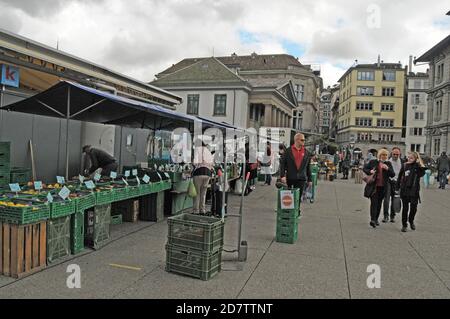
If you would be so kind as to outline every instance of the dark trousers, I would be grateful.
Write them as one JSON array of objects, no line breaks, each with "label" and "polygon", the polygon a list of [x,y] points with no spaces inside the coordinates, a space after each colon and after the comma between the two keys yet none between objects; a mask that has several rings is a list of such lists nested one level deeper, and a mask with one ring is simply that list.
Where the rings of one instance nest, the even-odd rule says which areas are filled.
[{"label": "dark trousers", "polygon": [[442,170],[444,171],[439,171],[439,176],[440,188],[444,188],[445,190],[445,187],[448,181],[447,179],[448,171],[446,170]]},{"label": "dark trousers", "polygon": [[270,174],[266,174],[265,177],[265,183],[270,185],[272,180],[272,175]]},{"label": "dark trousers", "polygon": [[[390,217],[393,218],[395,217],[395,213],[393,203],[394,198],[395,194],[395,190],[396,188],[394,183],[392,182],[388,182],[385,188],[385,195],[383,201],[384,218],[388,218]],[[390,213],[389,215],[389,211],[390,209]]]},{"label": "dark trousers", "polygon": [[[301,200],[306,183],[306,181],[294,180],[287,180],[287,184],[289,188],[296,188],[300,189],[300,194],[299,199],[301,202]],[[299,202],[299,206],[300,208],[300,204]]]},{"label": "dark trousers", "polygon": [[407,222],[411,223],[410,224],[414,223],[414,219],[417,212],[418,201],[418,197],[402,197],[403,208],[402,213],[402,225],[403,227],[407,227]]},{"label": "dark trousers", "polygon": [[371,200],[370,213],[371,221],[377,222],[379,218],[381,210],[383,199],[385,195],[385,189],[384,187],[380,187],[376,186],[376,192],[374,193],[370,199]]}]

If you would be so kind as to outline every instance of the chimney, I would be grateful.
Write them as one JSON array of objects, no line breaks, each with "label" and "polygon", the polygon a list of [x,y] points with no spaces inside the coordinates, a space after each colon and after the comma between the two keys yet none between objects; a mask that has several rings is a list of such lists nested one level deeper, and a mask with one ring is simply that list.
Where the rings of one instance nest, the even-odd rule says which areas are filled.
[{"label": "chimney", "polygon": [[380,55],[378,55],[377,66],[378,67],[380,67]]},{"label": "chimney", "polygon": [[411,54],[409,57],[409,68],[408,72],[412,73],[413,72],[412,69],[413,61],[413,57]]}]

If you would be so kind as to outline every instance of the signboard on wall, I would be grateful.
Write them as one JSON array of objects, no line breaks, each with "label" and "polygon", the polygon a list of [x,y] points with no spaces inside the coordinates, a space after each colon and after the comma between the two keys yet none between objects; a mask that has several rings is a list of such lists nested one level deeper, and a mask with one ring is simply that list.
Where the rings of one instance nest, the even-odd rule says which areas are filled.
[{"label": "signboard on wall", "polygon": [[19,87],[20,73],[19,68],[12,66],[3,64],[2,66],[1,64],[1,71],[0,84],[8,86],[17,87]]}]

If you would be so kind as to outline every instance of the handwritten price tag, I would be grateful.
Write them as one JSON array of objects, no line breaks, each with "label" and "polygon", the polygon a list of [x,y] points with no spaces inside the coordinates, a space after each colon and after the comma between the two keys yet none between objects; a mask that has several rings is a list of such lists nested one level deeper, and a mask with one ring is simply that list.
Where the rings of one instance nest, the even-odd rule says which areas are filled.
[{"label": "handwritten price tag", "polygon": [[111,172],[110,175],[111,180],[112,179],[116,179],[117,177],[117,172]]},{"label": "handwritten price tag", "polygon": [[35,190],[42,190],[43,186],[41,181],[36,181],[35,183],[34,181],[34,186]]},{"label": "handwritten price tag", "polygon": [[54,202],[53,201],[53,197],[50,192],[49,194],[48,192],[47,197],[47,201],[50,203]]},{"label": "handwritten price tag", "polygon": [[17,183],[13,183],[15,184],[9,184],[10,190],[14,192],[20,192],[21,190],[20,185]]},{"label": "handwritten price tag", "polygon": [[57,176],[57,183],[60,184],[65,184],[65,178],[61,176]]},{"label": "handwritten price tag", "polygon": [[137,169],[133,169],[132,171],[132,175],[135,176],[139,175],[138,174],[138,170]]},{"label": "handwritten price tag", "polygon": [[130,172],[131,171],[127,170],[125,172],[125,177],[129,178],[128,177],[130,176]]},{"label": "handwritten price tag", "polygon": [[97,172],[94,176],[94,180],[98,182],[101,178],[101,175],[98,173]]},{"label": "handwritten price tag", "polygon": [[92,190],[93,189],[95,188],[95,183],[94,185],[93,181],[86,181],[85,184],[87,188]]},{"label": "handwritten price tag", "polygon": [[66,200],[68,198],[70,194],[70,190],[66,187],[64,186],[58,194],[63,200]]},{"label": "handwritten price tag", "polygon": [[84,184],[83,183],[85,179],[85,177],[81,175],[79,175],[79,178],[80,184]]},{"label": "handwritten price tag", "polygon": [[150,181],[150,178],[146,173],[143,178],[143,180],[147,185]]}]

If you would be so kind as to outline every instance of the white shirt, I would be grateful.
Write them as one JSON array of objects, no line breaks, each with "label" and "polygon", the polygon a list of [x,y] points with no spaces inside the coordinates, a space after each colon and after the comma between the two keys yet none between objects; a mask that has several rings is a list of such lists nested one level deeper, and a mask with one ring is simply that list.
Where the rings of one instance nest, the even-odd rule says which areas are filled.
[{"label": "white shirt", "polygon": [[193,162],[196,167],[197,168],[201,167],[205,167],[211,170],[213,169],[214,162],[214,158],[210,151],[205,147],[201,146],[202,147],[196,147],[194,153],[194,162]]},{"label": "white shirt", "polygon": [[392,180],[397,181],[399,174],[400,171],[402,166],[401,160],[399,157],[396,161],[391,158],[388,160],[392,163],[393,169],[395,173],[395,177],[391,178]]}]

